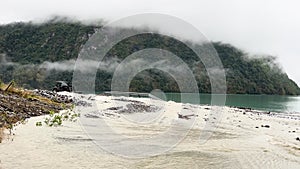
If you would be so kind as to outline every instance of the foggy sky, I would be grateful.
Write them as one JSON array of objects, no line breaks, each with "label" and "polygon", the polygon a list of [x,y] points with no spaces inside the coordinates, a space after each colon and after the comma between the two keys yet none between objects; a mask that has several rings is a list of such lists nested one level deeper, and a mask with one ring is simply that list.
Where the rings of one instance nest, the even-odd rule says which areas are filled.
[{"label": "foggy sky", "polygon": [[280,63],[289,76],[300,85],[300,72],[298,69],[300,62],[300,46],[299,42],[300,38],[300,1],[296,0],[192,0],[177,1],[175,0],[111,0],[107,1],[101,0],[32,0],[3,0],[0,4],[0,24],[11,23],[11,22],[36,20],[41,21],[45,20],[54,15],[68,16],[82,20],[96,20],[103,19],[107,21],[111,21],[119,19],[123,17],[141,13],[159,13],[171,15],[182,19],[190,23],[200,30],[209,40],[220,41],[233,44],[235,46],[242,49],[251,54],[270,54],[278,57]]}]

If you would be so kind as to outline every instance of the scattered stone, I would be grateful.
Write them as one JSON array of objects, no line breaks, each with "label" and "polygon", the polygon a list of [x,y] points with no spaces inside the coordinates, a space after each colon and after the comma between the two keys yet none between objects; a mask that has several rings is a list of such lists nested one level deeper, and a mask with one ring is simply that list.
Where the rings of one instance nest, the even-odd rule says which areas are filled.
[{"label": "scattered stone", "polygon": [[74,99],[74,104],[77,106],[88,107],[92,107],[92,103],[90,103],[86,101],[82,100]]},{"label": "scattered stone", "polygon": [[300,141],[300,138],[298,137],[295,139],[298,141]]},{"label": "scattered stone", "polygon": [[37,89],[32,91],[34,92],[34,93],[40,96],[42,96],[57,102],[62,103],[71,103],[73,102],[73,98],[71,96],[63,95],[59,94],[55,92],[46,90],[41,90]]},{"label": "scattered stone", "polygon": [[241,107],[235,107],[242,110],[244,110],[251,111],[252,109],[253,108]]},{"label": "scattered stone", "polygon": [[108,117],[118,117],[119,119],[120,116],[115,114],[106,112],[104,115]]},{"label": "scattered stone", "polygon": [[270,128],[270,126],[268,125],[261,125],[261,127]]},{"label": "scattered stone", "polygon": [[106,109],[108,110],[119,110],[123,108],[124,107],[120,106],[118,107],[112,107]]},{"label": "scattered stone", "polygon": [[56,137],[54,138],[60,141],[69,142],[73,142],[77,141],[78,142],[93,141],[93,139],[87,138],[83,138],[79,136],[74,138],[60,137]]},{"label": "scattered stone", "polygon": [[120,99],[112,99],[114,100],[126,102],[130,102],[139,104],[143,104],[143,102],[135,100],[130,100],[122,98]]},{"label": "scattered stone", "polygon": [[[25,90],[23,94],[17,93],[0,91],[0,127],[6,127],[12,124],[14,124],[18,122],[23,121],[28,118],[34,116],[39,116],[45,114],[49,114],[50,111],[58,112],[63,109],[62,105],[57,103],[58,102],[52,102],[49,100],[41,99],[39,94],[37,96],[35,92],[26,91]],[[48,92],[44,92],[43,91],[44,95],[48,95]]]},{"label": "scattered stone", "polygon": [[91,96],[87,99],[90,100],[94,101],[96,99]]},{"label": "scattered stone", "polygon": [[186,115],[182,115],[178,113],[178,118],[185,119],[187,120],[191,119],[192,116],[198,116],[194,114]]},{"label": "scattered stone", "polygon": [[90,114],[85,114],[85,117],[88,118],[101,118],[99,116]]},{"label": "scattered stone", "polygon": [[154,112],[158,110],[159,110],[159,108],[155,106],[151,105],[147,105],[142,102],[138,103],[139,102],[135,102],[133,103],[128,104],[127,103],[126,108],[124,108],[118,111],[118,113],[137,113],[150,112]]}]

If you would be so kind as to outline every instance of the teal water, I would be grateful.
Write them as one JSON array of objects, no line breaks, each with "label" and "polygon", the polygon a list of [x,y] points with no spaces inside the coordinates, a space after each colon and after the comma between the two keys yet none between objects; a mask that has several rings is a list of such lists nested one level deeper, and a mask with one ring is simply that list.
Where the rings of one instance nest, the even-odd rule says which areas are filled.
[{"label": "teal water", "polygon": [[[240,107],[251,108],[257,110],[269,111],[276,112],[300,112],[300,97],[290,96],[267,95],[241,95],[229,94],[227,95],[226,96],[226,100],[225,105],[228,106]],[[190,93],[185,93],[181,94],[179,93],[165,93],[167,100],[171,100],[177,102],[181,102],[197,104],[210,105],[211,103],[211,98],[212,98],[210,94],[200,94],[200,103],[196,103],[197,99],[199,95]],[[218,97],[218,95],[214,96]]]}]

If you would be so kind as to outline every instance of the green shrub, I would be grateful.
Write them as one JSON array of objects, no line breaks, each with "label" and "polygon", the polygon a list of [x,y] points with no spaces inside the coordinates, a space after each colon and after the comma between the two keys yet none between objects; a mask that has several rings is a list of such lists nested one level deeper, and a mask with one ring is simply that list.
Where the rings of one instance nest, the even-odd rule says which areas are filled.
[{"label": "green shrub", "polygon": [[[53,112],[55,111],[50,111],[49,113],[49,117],[47,117],[44,119],[44,123],[48,126],[50,127],[54,127],[61,126],[63,123],[63,121],[67,121],[76,122],[78,117],[80,117],[80,114],[78,113],[73,112],[70,110],[66,110],[68,111],[57,113]],[[36,122],[36,126],[42,126],[42,122]]]}]

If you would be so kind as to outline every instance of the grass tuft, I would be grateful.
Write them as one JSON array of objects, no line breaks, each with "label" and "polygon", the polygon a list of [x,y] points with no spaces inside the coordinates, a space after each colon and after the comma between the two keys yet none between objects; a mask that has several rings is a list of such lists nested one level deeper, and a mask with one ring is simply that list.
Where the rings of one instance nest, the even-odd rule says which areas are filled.
[{"label": "grass tuft", "polygon": [[0,144],[4,138],[4,128],[0,128]]}]

